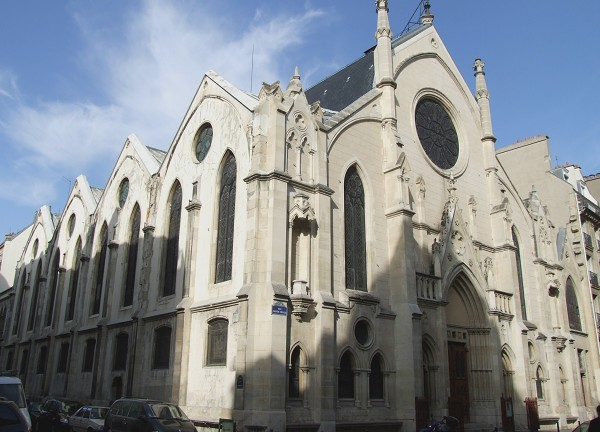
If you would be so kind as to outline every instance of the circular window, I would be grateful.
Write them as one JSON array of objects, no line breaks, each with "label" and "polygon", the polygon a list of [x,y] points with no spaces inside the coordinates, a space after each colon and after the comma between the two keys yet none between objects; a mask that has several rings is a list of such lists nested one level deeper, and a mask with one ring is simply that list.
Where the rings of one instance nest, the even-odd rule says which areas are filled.
[{"label": "circular window", "polygon": [[76,218],[74,212],[69,218],[67,225],[67,232],[69,237],[72,236],[74,229]]},{"label": "circular window", "polygon": [[119,189],[119,193],[118,197],[119,201],[119,207],[123,207],[127,199],[129,188],[129,182],[127,178],[125,178],[121,183]]},{"label": "circular window", "polygon": [[206,156],[210,148],[212,141],[213,134],[213,130],[211,125],[207,123],[200,130],[197,134],[195,140],[195,154],[198,162],[202,162]]},{"label": "circular window", "polygon": [[371,327],[367,320],[359,320],[355,325],[354,331],[356,340],[360,345],[364,347],[368,346],[371,342],[372,338]]},{"label": "circular window", "polygon": [[454,167],[458,160],[459,154],[459,144],[457,132],[450,116],[447,111],[440,103],[433,99],[429,98],[423,98],[417,105],[415,113],[415,120],[417,132],[420,142],[425,152],[431,161],[438,167],[445,170]]}]

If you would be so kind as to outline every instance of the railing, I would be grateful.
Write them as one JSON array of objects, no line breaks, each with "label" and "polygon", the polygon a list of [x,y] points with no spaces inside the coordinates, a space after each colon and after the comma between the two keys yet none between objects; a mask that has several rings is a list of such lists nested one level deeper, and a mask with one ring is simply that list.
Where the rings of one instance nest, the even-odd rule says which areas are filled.
[{"label": "railing", "polygon": [[591,235],[588,235],[590,234],[584,232],[583,234],[585,247],[589,250],[593,250],[593,244]]},{"label": "railing", "polygon": [[586,211],[586,210],[594,213],[598,216],[600,216],[600,207],[599,207],[580,194],[578,194],[579,202],[579,208],[580,212]]},{"label": "railing", "polygon": [[595,273],[591,271],[589,271],[589,275],[590,283],[595,286],[597,287],[599,286],[598,281],[598,275]]},{"label": "railing", "polygon": [[512,294],[505,293],[497,291],[494,292],[495,298],[495,306],[496,310],[502,313],[508,314],[512,314],[511,306],[511,302]]}]

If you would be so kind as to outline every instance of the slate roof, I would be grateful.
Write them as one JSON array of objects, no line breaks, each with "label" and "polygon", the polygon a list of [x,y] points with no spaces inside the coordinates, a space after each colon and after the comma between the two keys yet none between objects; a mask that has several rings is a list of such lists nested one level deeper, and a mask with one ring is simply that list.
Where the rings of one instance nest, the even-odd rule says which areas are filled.
[{"label": "slate roof", "polygon": [[310,104],[319,101],[321,108],[339,112],[373,88],[374,84],[374,47],[366,52],[364,56],[352,63],[305,91],[306,98]]},{"label": "slate roof", "polygon": [[151,154],[156,160],[160,165],[164,160],[166,156],[167,152],[166,152],[162,150],[147,146],[146,147]]},{"label": "slate roof", "polygon": [[[375,73],[374,58],[375,46],[366,51],[362,57],[304,91],[310,105],[318,100],[322,109],[339,112],[364,95],[375,87]],[[415,36],[431,26],[431,24],[419,26],[405,34],[399,36],[392,41],[392,49]]]}]

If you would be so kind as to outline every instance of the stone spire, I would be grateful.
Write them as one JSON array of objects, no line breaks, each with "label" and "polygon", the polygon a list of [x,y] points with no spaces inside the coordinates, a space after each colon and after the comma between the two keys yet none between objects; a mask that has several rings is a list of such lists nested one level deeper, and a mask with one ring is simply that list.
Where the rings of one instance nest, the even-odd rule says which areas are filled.
[{"label": "stone spire", "polygon": [[484,137],[491,139],[495,141],[496,139],[493,134],[491,116],[489,98],[489,91],[488,91],[485,79],[485,73],[483,69],[485,65],[483,61],[477,58],[473,66],[473,70],[475,71],[476,83],[476,94],[475,96],[479,106],[480,111],[480,115]]},{"label": "stone spire", "polygon": [[434,19],[434,15],[431,14],[430,9],[430,5],[429,0],[426,0],[424,6],[424,11],[420,18],[421,18],[421,22],[423,25],[428,24],[433,24]]}]

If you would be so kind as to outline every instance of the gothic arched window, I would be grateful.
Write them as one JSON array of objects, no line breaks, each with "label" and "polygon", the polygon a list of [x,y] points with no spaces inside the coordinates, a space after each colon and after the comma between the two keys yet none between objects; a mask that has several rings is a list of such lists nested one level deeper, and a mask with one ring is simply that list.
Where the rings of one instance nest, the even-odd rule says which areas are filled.
[{"label": "gothic arched window", "polygon": [[50,288],[50,297],[46,306],[46,318],[45,323],[46,327],[51,326],[53,318],[54,312],[54,305],[57,292],[58,288],[59,280],[60,272],[59,274],[60,258],[60,249],[57,249],[55,254],[50,273],[50,280],[49,284]]},{"label": "gothic arched window", "polygon": [[219,198],[217,243],[216,256],[216,268],[215,283],[231,280],[232,274],[233,244],[234,229],[235,209],[236,187],[236,164],[235,157],[231,154],[229,154],[224,164],[221,176]]},{"label": "gothic arched window", "polygon": [[354,360],[352,354],[348,351],[346,351],[340,361],[340,365],[338,375],[338,399],[354,399],[355,395],[354,374]]},{"label": "gothic arched window", "polygon": [[95,353],[96,345],[96,340],[92,338],[86,340],[84,351],[84,356],[82,366],[82,372],[91,372],[93,368],[94,362]]},{"label": "gothic arched window", "polygon": [[168,369],[170,365],[171,337],[172,329],[168,326],[163,326],[155,329],[154,351],[153,364],[152,369]]},{"label": "gothic arched window", "polygon": [[208,323],[208,336],[207,359],[207,365],[212,366],[222,366],[226,365],[227,355],[228,333],[228,321],[224,319],[214,319]]},{"label": "gothic arched window", "polygon": [[579,308],[574,286],[572,278],[568,276],[566,283],[566,290],[565,294],[567,306],[568,320],[570,329],[578,331],[582,331]]},{"label": "gothic arched window", "polygon": [[371,368],[369,376],[369,399],[373,400],[376,399],[384,399],[384,385],[383,364],[383,360],[380,354],[376,354],[373,358],[371,362]]},{"label": "gothic arched window", "polygon": [[289,369],[288,376],[288,397],[291,399],[297,399],[301,398],[301,371],[300,367],[301,363],[301,351],[300,347],[296,347],[291,353]]},{"label": "gothic arched window", "polygon": [[73,258],[72,269],[69,291],[67,300],[66,315],[66,321],[73,320],[77,293],[77,287],[78,287],[81,264],[82,253],[81,238],[78,238],[77,243],[75,249],[75,254]]},{"label": "gothic arched window", "polygon": [[125,288],[123,300],[123,306],[128,306],[132,305],[133,301],[135,283],[135,279],[137,267],[137,259],[138,253],[139,235],[141,219],[140,210],[139,206],[136,204],[131,216],[129,243],[127,255],[127,264]]},{"label": "gothic arched window", "polygon": [[511,230],[513,242],[515,247],[515,254],[516,266],[518,282],[520,302],[522,317],[525,321],[527,318],[527,314],[526,309],[524,288],[522,268],[520,247],[515,227],[513,226]]},{"label": "gothic arched window", "polygon": [[541,366],[538,366],[537,370],[536,371],[536,388],[537,398],[543,400],[544,398],[544,386],[543,382],[544,378],[543,373]]},{"label": "gothic arched window", "polygon": [[366,250],[365,215],[365,196],[362,182],[355,166],[352,166],[346,174],[344,184],[344,213],[345,235],[345,262],[346,288],[349,289],[367,291]]},{"label": "gothic arched window", "polygon": [[168,231],[166,243],[166,247],[164,253],[164,275],[162,296],[174,295],[176,288],[177,266],[179,251],[180,221],[181,217],[182,195],[182,190],[179,182],[176,181],[171,190],[169,205],[169,210]]},{"label": "gothic arched window", "polygon": [[113,371],[122,371],[126,370],[127,361],[128,355],[128,343],[129,337],[127,333],[119,333],[115,338],[115,343],[113,363]]},{"label": "gothic arched window", "polygon": [[29,331],[33,330],[35,322],[36,315],[38,303],[39,291],[40,280],[42,268],[42,263],[41,258],[38,263],[34,280],[33,285],[33,291],[31,300],[27,330]]},{"label": "gothic arched window", "polygon": [[97,251],[98,255],[95,284],[93,293],[93,300],[91,313],[92,315],[99,314],[102,295],[102,291],[104,283],[104,278],[106,262],[106,258],[108,250],[108,231],[106,223],[102,227],[99,239],[100,245]]}]

